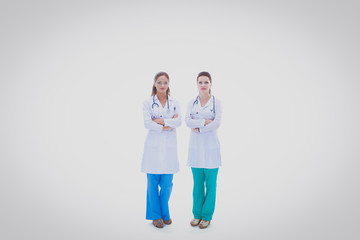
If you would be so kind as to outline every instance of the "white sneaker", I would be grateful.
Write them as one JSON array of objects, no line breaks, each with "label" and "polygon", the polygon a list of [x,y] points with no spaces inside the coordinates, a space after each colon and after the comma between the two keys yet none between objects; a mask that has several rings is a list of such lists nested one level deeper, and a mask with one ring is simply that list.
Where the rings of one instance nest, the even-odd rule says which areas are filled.
[{"label": "white sneaker", "polygon": [[197,219],[195,218],[190,222],[191,226],[196,227],[194,226],[198,226],[201,220],[202,219]]},{"label": "white sneaker", "polygon": [[199,224],[199,228],[203,229],[208,227],[210,225],[210,221],[202,220],[201,220]]}]

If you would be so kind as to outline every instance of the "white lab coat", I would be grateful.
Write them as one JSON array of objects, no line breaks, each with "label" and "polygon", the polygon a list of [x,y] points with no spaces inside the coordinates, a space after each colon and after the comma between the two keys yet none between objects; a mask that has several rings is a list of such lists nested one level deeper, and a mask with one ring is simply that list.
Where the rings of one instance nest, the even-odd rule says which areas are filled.
[{"label": "white lab coat", "polygon": [[[168,96],[169,106],[170,111],[169,112],[167,102],[163,108],[156,95],[155,94],[154,100],[158,105],[153,104],[153,96],[144,101],[143,108],[144,126],[149,130],[145,141],[141,169],[142,172],[156,174],[172,174],[179,171],[179,166],[177,150],[177,145],[176,128],[181,125],[181,119],[180,108],[178,102],[170,96]],[[173,129],[164,131],[162,130],[163,126],[151,120],[155,118],[163,118],[165,125],[173,128]],[[178,114],[177,118],[173,119],[174,114]]]},{"label": "white lab coat", "polygon": [[[191,131],[190,136],[188,155],[188,164],[190,167],[201,168],[218,168],[221,164],[220,144],[218,138],[217,134],[217,130],[220,125],[222,113],[222,106],[220,100],[211,96],[208,102],[202,108],[199,99],[196,104],[196,98],[195,98],[189,102],[185,119],[186,124],[190,128],[199,128],[200,132],[198,133]],[[206,118],[214,121],[209,124],[204,126]],[[214,105],[215,107],[215,115],[214,112]],[[213,102],[215,98],[215,103]]]}]

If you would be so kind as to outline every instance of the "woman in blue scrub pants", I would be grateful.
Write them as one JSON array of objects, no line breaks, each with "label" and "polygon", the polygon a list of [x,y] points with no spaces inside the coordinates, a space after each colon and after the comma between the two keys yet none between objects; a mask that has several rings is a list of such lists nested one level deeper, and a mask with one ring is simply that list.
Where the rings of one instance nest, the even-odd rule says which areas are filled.
[{"label": "woman in blue scrub pants", "polygon": [[220,146],[216,130],[220,127],[222,111],[222,106],[220,100],[211,95],[211,90],[212,82],[211,75],[207,72],[199,72],[197,79],[197,84],[199,92],[198,96],[189,103],[185,119],[187,126],[192,129],[190,136],[188,156],[188,164],[191,168],[194,182],[193,191],[193,213],[194,219],[190,222],[191,226],[198,226],[201,228],[207,228],[212,219],[215,208],[217,178],[218,170],[221,164]]},{"label": "woman in blue scrub pants", "polygon": [[147,174],[147,192],[146,215],[146,219],[153,220],[153,224],[159,228],[163,227],[164,223],[168,225],[172,223],[170,216],[168,204],[172,190],[173,184],[172,182],[174,173],[178,172],[179,166],[177,152],[177,145],[176,128],[181,125],[181,121],[180,110],[178,102],[170,96],[169,81],[169,77],[167,73],[163,72],[158,72],[155,77],[151,97],[144,101],[143,108],[144,125],[149,130],[144,145],[144,149],[141,170]]}]

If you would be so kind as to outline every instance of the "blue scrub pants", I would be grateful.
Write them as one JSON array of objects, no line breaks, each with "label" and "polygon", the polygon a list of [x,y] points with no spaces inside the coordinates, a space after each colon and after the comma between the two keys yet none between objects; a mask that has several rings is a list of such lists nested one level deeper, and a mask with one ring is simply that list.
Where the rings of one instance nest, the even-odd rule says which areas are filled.
[{"label": "blue scrub pants", "polygon": [[212,220],[213,214],[215,209],[216,191],[217,180],[218,168],[213,169],[199,168],[191,168],[193,176],[194,183],[193,194],[193,211],[194,218],[198,219],[202,219],[208,221]]},{"label": "blue scrub pants", "polygon": [[[151,220],[163,219],[165,221],[170,220],[169,208],[168,204],[169,200],[172,190],[173,184],[172,182],[173,178],[173,174],[151,174],[147,173],[147,200],[146,215],[146,219]],[[158,190],[160,186],[160,191]]]}]

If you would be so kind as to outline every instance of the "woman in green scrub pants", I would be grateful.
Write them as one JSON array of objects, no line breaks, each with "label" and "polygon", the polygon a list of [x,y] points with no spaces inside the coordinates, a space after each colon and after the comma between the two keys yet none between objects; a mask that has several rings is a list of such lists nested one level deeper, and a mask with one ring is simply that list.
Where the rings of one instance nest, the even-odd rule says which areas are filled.
[{"label": "woman in green scrub pants", "polygon": [[212,219],[215,208],[217,178],[218,170],[221,164],[220,146],[216,130],[220,127],[222,111],[221,102],[211,94],[212,81],[211,76],[208,72],[200,72],[197,77],[197,84],[199,92],[197,97],[190,101],[187,110],[185,121],[187,125],[191,130],[188,157],[188,164],[191,168],[193,176],[194,185],[193,190],[193,211],[194,219],[190,222],[191,226],[198,226],[203,229],[208,227]]}]

